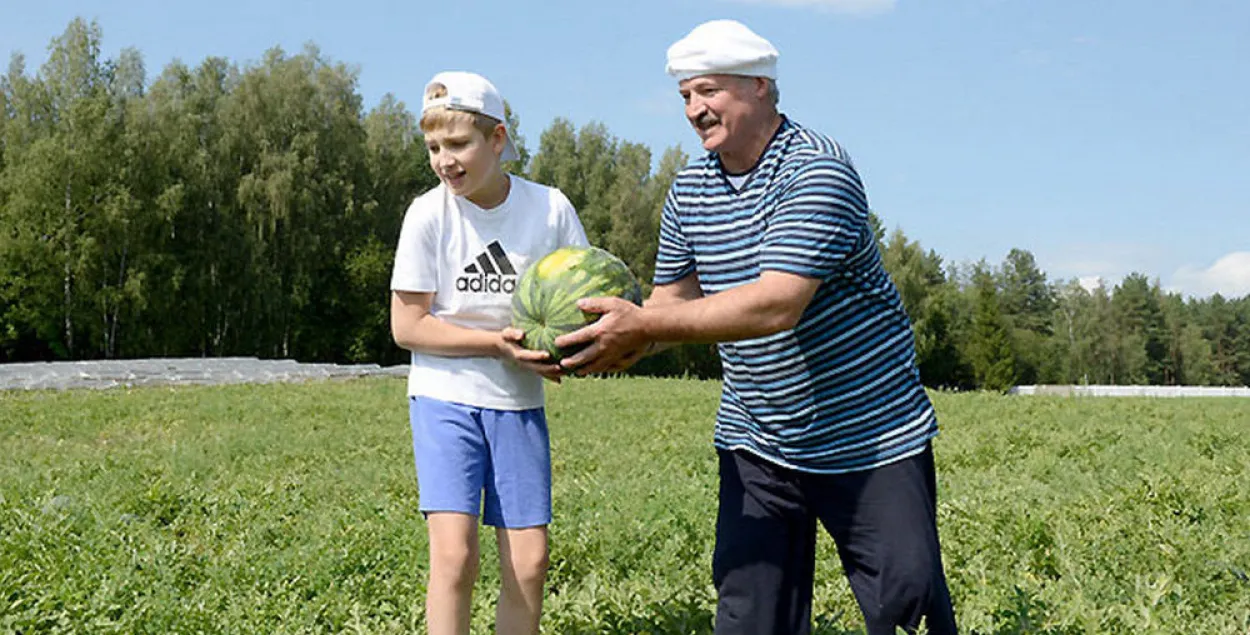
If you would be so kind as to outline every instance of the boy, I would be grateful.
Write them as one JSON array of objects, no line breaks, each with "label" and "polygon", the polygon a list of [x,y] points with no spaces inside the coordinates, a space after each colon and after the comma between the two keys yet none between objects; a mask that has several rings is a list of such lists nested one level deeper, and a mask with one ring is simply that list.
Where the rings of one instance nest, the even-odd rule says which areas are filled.
[{"label": "boy", "polygon": [[537,633],[548,560],[547,527],[551,519],[550,458],[541,379],[559,380],[560,370],[544,353],[520,348],[520,332],[509,327],[511,294],[524,268],[554,249],[589,244],[574,209],[562,192],[505,173],[499,164],[518,156],[505,124],[503,101],[493,84],[477,74],[447,71],[434,76],[426,86],[420,122],[432,167],[442,183],[414,200],[406,213],[396,253],[392,282],[392,333],[398,345],[413,352],[408,389],[421,510],[427,519],[431,559],[425,612],[430,635],[469,633],[472,589],[478,573],[478,513],[484,524],[496,527],[501,569],[501,586],[496,615],[497,633]]}]

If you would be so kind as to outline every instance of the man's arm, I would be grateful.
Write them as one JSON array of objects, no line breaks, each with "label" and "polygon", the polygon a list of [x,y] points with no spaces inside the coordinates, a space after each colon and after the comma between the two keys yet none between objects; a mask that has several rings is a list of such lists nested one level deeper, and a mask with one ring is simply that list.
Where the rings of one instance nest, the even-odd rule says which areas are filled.
[{"label": "man's arm", "polygon": [[671,305],[661,305],[641,311],[641,331],[652,341],[713,342],[735,341],[765,336],[795,327],[820,284],[819,280],[783,272],[765,271],[757,281],[743,285],[709,296]]},{"label": "man's arm", "polygon": [[[697,274],[693,272],[673,283],[655,286],[642,305],[647,308],[669,307],[673,305],[698,299],[703,297]],[[677,345],[678,342],[652,341],[641,350],[638,355],[622,360],[614,370],[623,370],[631,366],[643,357],[652,355]]]},{"label": "man's arm", "polygon": [[693,272],[672,283],[661,285],[656,285],[652,290],[648,298],[644,301],[643,306],[650,308],[672,305],[695,300],[703,297],[697,273]]},{"label": "man's arm", "polygon": [[820,285],[817,279],[775,271],[765,271],[757,281],[705,297],[693,294],[699,289],[693,274],[671,285],[662,285],[642,309],[617,298],[591,298],[578,303],[583,310],[602,314],[600,320],[580,330],[557,339],[556,344],[561,347],[592,342],[586,349],[562,361],[563,366],[583,374],[620,370],[634,363],[651,342],[724,342],[767,336],[795,326]]}]

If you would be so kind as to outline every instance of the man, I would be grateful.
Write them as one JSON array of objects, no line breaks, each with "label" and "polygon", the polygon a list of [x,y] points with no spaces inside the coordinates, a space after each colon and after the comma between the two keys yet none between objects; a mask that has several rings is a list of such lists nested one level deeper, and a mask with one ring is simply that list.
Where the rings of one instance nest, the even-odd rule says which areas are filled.
[{"label": "man", "polygon": [[718,342],[725,377],[715,433],[721,482],[713,574],[718,596],[716,633],[810,633],[817,521],[834,537],[842,563],[871,635],[913,631],[923,622],[934,635],[956,632],[936,528],[936,485],[931,440],[937,433],[936,415],[919,379],[910,324],[877,250],[861,181],[839,144],[787,118],[777,110],[776,48],[740,23],[722,20],[702,24],[668,49],[667,72],[678,80],[687,115],[708,153],[677,175],[663,209],[653,293],[642,308],[612,297],[583,300],[583,309],[603,315],[596,323],[557,340],[558,345],[590,344],[562,364],[580,374],[622,370],[660,343]]}]

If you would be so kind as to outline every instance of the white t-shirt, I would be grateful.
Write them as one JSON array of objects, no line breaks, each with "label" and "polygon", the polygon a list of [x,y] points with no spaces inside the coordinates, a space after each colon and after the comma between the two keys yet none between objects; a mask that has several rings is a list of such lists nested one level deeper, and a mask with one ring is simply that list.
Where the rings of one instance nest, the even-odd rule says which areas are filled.
[{"label": "white t-shirt", "polygon": [[[498,331],[511,324],[511,295],[518,279],[530,264],[559,247],[589,245],[574,208],[561,191],[511,175],[511,188],[505,202],[491,210],[482,209],[464,197],[452,195],[442,184],[415,199],[406,212],[397,248],[391,284],[392,291],[433,292],[431,315],[461,327]],[[449,357],[413,352],[407,393],[498,410],[520,410],[543,406],[542,377],[507,361],[491,357]]]}]

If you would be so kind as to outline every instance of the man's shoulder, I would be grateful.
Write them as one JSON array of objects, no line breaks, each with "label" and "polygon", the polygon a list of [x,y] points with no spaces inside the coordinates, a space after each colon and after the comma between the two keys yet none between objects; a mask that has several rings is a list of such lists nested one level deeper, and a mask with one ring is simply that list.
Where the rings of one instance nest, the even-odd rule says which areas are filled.
[{"label": "man's shoulder", "polygon": [[707,178],[711,176],[718,176],[720,172],[715,153],[707,152],[693,159],[677,172],[676,176],[676,180],[686,180]]},{"label": "man's shoulder", "polygon": [[784,161],[796,163],[806,163],[810,161],[842,163],[849,167],[854,167],[850,155],[840,143],[832,137],[796,122],[790,121],[790,139]]}]

